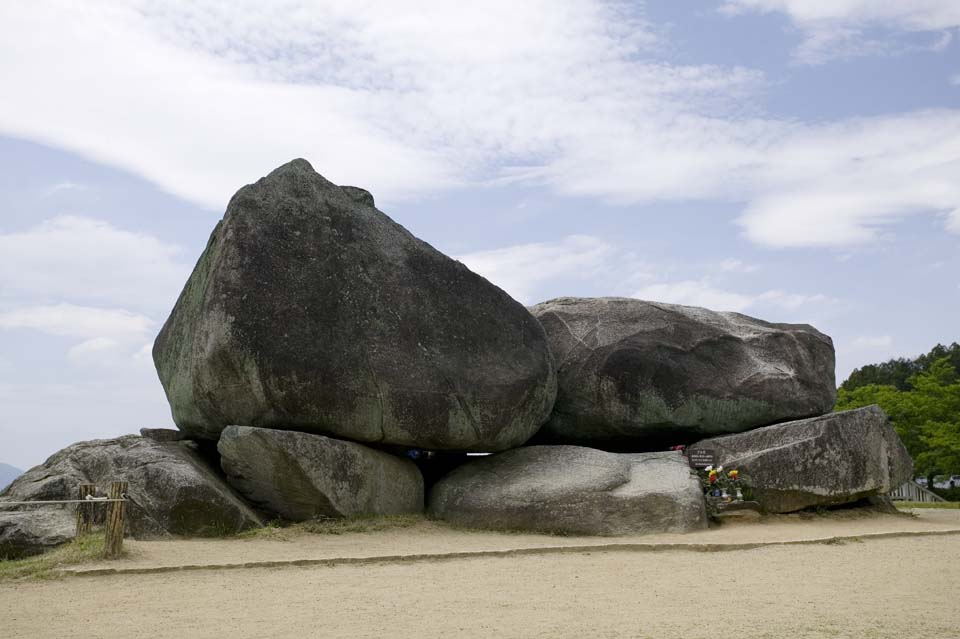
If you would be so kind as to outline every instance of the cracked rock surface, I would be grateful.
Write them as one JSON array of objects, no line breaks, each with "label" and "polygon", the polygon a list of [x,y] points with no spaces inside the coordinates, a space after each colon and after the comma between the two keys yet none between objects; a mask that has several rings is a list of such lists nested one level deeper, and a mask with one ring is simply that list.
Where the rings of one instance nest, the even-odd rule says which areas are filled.
[{"label": "cracked rock surface", "polygon": [[824,414],[832,409],[835,399],[834,352],[832,340],[809,325],[770,323],[736,313],[722,313],[700,308],[621,298],[558,298],[530,308],[545,328],[557,366],[558,394],[552,415],[538,436],[538,442],[590,445],[613,450],[655,449],[694,441],[705,436],[744,431],[780,421]]},{"label": "cracked rock surface", "polygon": [[677,452],[618,454],[578,446],[529,446],[478,459],[462,466],[436,484],[430,494],[428,509],[432,515],[459,525],[480,528],[591,535],[609,535],[684,532],[706,528],[707,524],[703,494],[698,480],[685,459]]}]

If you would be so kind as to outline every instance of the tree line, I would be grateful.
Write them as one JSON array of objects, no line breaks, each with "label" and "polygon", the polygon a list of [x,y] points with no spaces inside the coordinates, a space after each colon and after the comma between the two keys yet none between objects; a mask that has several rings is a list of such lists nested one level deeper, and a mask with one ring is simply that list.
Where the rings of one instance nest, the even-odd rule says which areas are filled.
[{"label": "tree line", "polygon": [[929,352],[913,359],[897,358],[878,364],[872,364],[854,370],[839,388],[835,410],[844,410],[877,404],[890,416],[893,425],[914,460],[917,473],[928,478],[928,486],[932,486],[935,477],[960,474],[960,365],[960,344],[954,343],[949,346],[937,345]]}]

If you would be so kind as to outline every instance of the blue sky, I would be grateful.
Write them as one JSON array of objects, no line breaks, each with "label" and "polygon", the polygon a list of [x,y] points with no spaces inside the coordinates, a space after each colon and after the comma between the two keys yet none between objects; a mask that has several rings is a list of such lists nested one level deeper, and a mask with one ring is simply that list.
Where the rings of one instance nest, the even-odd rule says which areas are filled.
[{"label": "blue sky", "polygon": [[773,321],[810,322],[835,338],[839,382],[856,366],[960,340],[960,4],[952,0],[736,0],[709,2],[492,1],[468,10],[448,2],[193,2],[8,2],[0,6],[0,363],[0,459],[25,469],[70,442],[172,425],[148,349],[233,191],[294,157],[305,157],[329,179],[370,189],[380,208],[434,246],[461,260],[527,304],[562,295],[624,295],[738,311]]}]

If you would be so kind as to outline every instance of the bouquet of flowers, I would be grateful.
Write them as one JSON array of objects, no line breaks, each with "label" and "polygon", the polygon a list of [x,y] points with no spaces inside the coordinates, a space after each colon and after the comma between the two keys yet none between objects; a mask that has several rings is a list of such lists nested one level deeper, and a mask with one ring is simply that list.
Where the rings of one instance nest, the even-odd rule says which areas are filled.
[{"label": "bouquet of flowers", "polygon": [[720,504],[744,501],[749,490],[745,480],[738,469],[729,469],[725,471],[723,465],[715,467],[710,466],[698,471],[700,479],[708,505],[715,509]]}]

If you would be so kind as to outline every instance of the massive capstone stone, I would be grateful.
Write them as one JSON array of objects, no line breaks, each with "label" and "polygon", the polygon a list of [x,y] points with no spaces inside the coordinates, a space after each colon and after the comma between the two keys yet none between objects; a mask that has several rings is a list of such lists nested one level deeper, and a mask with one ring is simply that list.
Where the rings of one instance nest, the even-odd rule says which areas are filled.
[{"label": "massive capstone stone", "polygon": [[317,518],[399,514],[423,512],[424,482],[420,472],[412,461],[355,443],[307,433],[230,425],[222,433],[218,445],[222,466],[230,483],[243,495],[263,509],[291,521],[303,521]]},{"label": "massive capstone stone", "polygon": [[837,505],[888,493],[913,477],[913,465],[910,456],[882,409],[875,405],[859,409],[829,414],[815,418],[782,423],[744,433],[703,440],[690,447],[689,451],[704,450],[714,451],[717,464],[740,470],[754,497],[767,512],[781,513],[795,511],[808,507]]},{"label": "massive capstone stone", "polygon": [[305,160],[295,160],[236,192],[156,341],[152,353],[178,428],[196,438],[217,439],[222,429],[231,424],[305,431],[353,440],[435,449],[492,451],[510,448],[525,442],[548,417],[556,392],[555,371],[543,329],[524,307],[483,278],[419,240],[374,207],[371,194],[355,187],[338,187],[317,174]]},{"label": "massive capstone stone", "polygon": [[677,452],[621,454],[574,446],[529,446],[478,459],[462,466],[436,484],[430,493],[428,508],[430,514],[458,525],[480,528],[592,535],[609,535],[684,532],[705,528],[707,524],[702,488],[684,458]]},{"label": "massive capstone stone", "polygon": [[769,323],[737,313],[722,313],[700,308],[620,298],[561,298],[535,305],[531,310],[546,330],[558,370],[559,390],[553,413],[536,439],[545,443],[575,443],[617,450],[649,450],[692,441],[711,435],[743,431],[779,421],[819,415],[831,410],[835,399],[834,352],[831,339],[810,326]]},{"label": "massive capstone stone", "polygon": [[112,481],[128,481],[127,532],[136,537],[151,537],[172,535],[203,536],[230,534],[261,525],[261,518],[233,492],[192,442],[160,442],[134,435],[114,439],[85,441],[70,446],[54,454],[42,464],[24,473],[0,494],[0,521],[6,521],[25,554],[66,540],[64,530],[73,531],[74,507],[58,510],[53,506],[42,509],[5,507],[4,501],[36,501],[76,499],[79,484],[94,483],[102,494],[108,491]]}]

